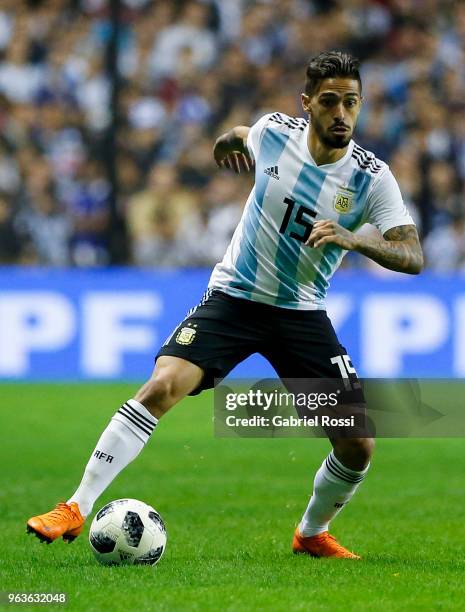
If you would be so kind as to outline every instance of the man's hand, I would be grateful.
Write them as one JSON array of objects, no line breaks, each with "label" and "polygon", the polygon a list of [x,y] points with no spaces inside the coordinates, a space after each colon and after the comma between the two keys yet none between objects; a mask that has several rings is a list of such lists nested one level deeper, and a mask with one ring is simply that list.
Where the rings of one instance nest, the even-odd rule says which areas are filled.
[{"label": "man's hand", "polygon": [[253,168],[254,162],[250,155],[246,144],[249,128],[245,126],[239,126],[234,128],[229,132],[221,136],[216,140],[213,151],[213,154],[218,167],[231,169],[238,174],[243,170],[248,172]]},{"label": "man's hand", "polygon": [[335,244],[346,250],[357,250],[358,244],[359,244],[358,237],[352,232],[344,228],[333,220],[319,220],[314,223],[312,231],[305,245],[317,248],[329,243]]},{"label": "man's hand", "polygon": [[346,250],[356,251],[366,256],[387,269],[412,274],[418,274],[423,268],[423,255],[415,225],[405,225],[392,228],[384,233],[383,238],[378,239],[357,235],[339,225],[333,220],[317,220],[314,225],[306,245],[316,248],[330,243],[335,244]]}]

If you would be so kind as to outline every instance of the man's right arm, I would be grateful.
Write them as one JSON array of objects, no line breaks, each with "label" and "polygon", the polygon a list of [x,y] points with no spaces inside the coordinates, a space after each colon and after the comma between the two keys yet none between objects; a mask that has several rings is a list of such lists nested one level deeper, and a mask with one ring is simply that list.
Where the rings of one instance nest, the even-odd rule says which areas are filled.
[{"label": "man's right arm", "polygon": [[246,171],[250,171],[254,165],[254,161],[250,154],[247,145],[247,139],[250,128],[246,126],[237,126],[217,139],[214,146],[213,154],[218,167],[223,168],[230,168],[236,173],[240,173],[242,169]]}]

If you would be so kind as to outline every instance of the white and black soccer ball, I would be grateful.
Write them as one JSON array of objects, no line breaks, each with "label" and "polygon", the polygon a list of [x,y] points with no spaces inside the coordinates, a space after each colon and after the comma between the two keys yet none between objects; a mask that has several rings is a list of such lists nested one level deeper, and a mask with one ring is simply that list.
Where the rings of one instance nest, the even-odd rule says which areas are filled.
[{"label": "white and black soccer ball", "polygon": [[156,510],[143,502],[133,499],[121,499],[110,502],[97,512],[90,527],[89,540],[93,552],[97,560],[104,565],[136,565],[147,564],[154,565],[159,561],[166,547],[167,534],[163,520]]}]

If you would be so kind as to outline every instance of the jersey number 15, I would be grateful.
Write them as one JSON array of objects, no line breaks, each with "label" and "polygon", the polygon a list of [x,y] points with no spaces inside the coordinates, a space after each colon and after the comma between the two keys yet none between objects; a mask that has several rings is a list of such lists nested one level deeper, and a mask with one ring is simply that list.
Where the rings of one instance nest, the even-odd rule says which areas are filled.
[{"label": "jersey number 15", "polygon": [[[313,225],[312,221],[305,218],[304,215],[307,215],[313,219],[315,218],[317,213],[311,209],[303,205],[298,205],[297,211],[293,223],[305,229],[303,233],[304,234],[293,231],[289,232],[289,236],[299,241],[303,242],[307,241],[311,233]],[[296,203],[296,201],[287,197],[283,199],[287,207],[279,232],[285,234],[290,222]]]}]

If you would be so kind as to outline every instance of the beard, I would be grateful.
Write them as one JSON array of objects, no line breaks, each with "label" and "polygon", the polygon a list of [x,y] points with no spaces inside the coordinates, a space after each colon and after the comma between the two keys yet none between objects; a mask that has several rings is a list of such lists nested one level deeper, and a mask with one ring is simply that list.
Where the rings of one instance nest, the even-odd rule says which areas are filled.
[{"label": "beard", "polygon": [[312,120],[311,125],[315,130],[320,140],[325,146],[330,148],[341,149],[347,147],[352,137],[352,132],[348,132],[344,134],[337,134],[333,132],[325,131],[320,123],[316,121]]}]

